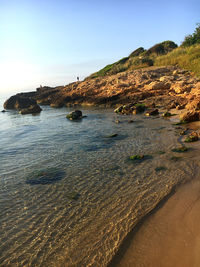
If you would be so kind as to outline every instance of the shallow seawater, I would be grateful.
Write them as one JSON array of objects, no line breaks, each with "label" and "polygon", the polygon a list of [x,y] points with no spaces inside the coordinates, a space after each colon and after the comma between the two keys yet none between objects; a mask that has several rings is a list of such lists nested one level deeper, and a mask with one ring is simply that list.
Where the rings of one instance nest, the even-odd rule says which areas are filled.
[{"label": "shallow seawater", "polygon": [[[66,114],[72,110],[68,108],[56,109],[44,106],[40,115],[20,115],[13,111],[0,114],[0,156],[1,160],[0,169],[0,266],[106,266],[127,234],[142,217],[155,207],[162,198],[169,193],[172,187],[176,184],[192,177],[195,173],[195,160],[194,153],[195,149],[178,155],[182,159],[175,161],[170,159],[178,153],[171,152],[171,148],[178,145],[175,128],[170,121],[159,118],[147,118],[142,115],[132,116],[121,116],[114,114],[112,110],[89,108],[82,108],[83,113],[88,116],[77,123],[66,119]],[[141,162],[128,160],[130,156],[135,154],[143,154],[147,156]],[[114,137],[108,138],[112,134],[118,134]],[[132,119],[134,123],[127,123]],[[117,125],[116,120],[121,120]]]}]

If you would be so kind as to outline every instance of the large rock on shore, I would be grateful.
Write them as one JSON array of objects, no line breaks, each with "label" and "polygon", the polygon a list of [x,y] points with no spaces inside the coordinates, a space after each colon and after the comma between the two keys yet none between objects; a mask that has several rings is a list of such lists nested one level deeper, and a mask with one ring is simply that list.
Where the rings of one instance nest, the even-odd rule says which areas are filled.
[{"label": "large rock on shore", "polygon": [[25,114],[38,113],[42,110],[35,100],[28,97],[20,96],[22,95],[19,94],[12,96],[6,101],[5,100],[4,107],[6,109],[11,109],[18,110],[21,114]]}]

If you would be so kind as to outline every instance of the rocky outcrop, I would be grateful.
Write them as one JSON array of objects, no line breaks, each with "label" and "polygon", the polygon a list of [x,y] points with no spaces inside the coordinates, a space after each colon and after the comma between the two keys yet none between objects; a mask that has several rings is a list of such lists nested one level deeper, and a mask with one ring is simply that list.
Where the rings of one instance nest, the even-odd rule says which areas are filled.
[{"label": "rocky outcrop", "polygon": [[4,108],[7,109],[14,109],[19,111],[19,113],[23,114],[38,113],[42,110],[35,100],[33,98],[27,97],[22,94],[18,94],[14,96],[11,96],[4,104]]},{"label": "rocky outcrop", "polygon": [[176,67],[153,67],[123,72],[113,75],[95,78],[88,78],[81,82],[75,82],[65,86],[55,87],[47,87],[47,86],[38,88],[36,92],[29,93],[29,95],[23,94],[19,94],[6,101],[4,108],[7,109],[11,108],[20,109],[28,108],[33,105],[33,101],[41,105],[49,105],[56,108],[64,106],[91,105],[95,105],[107,107],[119,107],[118,112],[125,114],[130,114],[142,112],[141,107],[136,108],[136,103],[144,103],[146,108],[156,108],[156,106],[161,106],[168,110],[173,108],[180,109],[186,109],[189,111],[200,111],[200,80],[191,73]]}]

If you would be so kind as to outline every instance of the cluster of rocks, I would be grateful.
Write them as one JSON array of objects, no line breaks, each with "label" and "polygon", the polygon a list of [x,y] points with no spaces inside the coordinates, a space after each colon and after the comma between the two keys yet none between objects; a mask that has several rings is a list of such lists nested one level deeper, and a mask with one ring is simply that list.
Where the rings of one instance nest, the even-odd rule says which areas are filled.
[{"label": "cluster of rocks", "polygon": [[114,112],[120,114],[126,115],[135,114],[143,113],[146,109],[146,114],[147,116],[151,116],[158,115],[159,113],[158,109],[153,105],[147,107],[147,106],[141,103],[136,103],[138,104],[134,104],[122,105],[115,109]]}]

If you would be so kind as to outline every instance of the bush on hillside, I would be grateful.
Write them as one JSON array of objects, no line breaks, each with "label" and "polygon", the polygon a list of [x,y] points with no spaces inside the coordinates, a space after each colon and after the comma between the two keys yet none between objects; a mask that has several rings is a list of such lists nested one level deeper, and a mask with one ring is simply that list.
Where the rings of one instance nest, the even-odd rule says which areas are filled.
[{"label": "bush on hillside", "polygon": [[130,57],[134,57],[138,56],[146,50],[142,47],[139,47],[139,48],[133,51],[129,56]]},{"label": "bush on hillside", "polygon": [[166,54],[176,48],[177,48],[177,44],[176,44],[172,41],[165,41],[161,43],[159,43],[155,45],[149,49],[147,50],[146,54],[148,55],[152,54],[161,55]]}]

